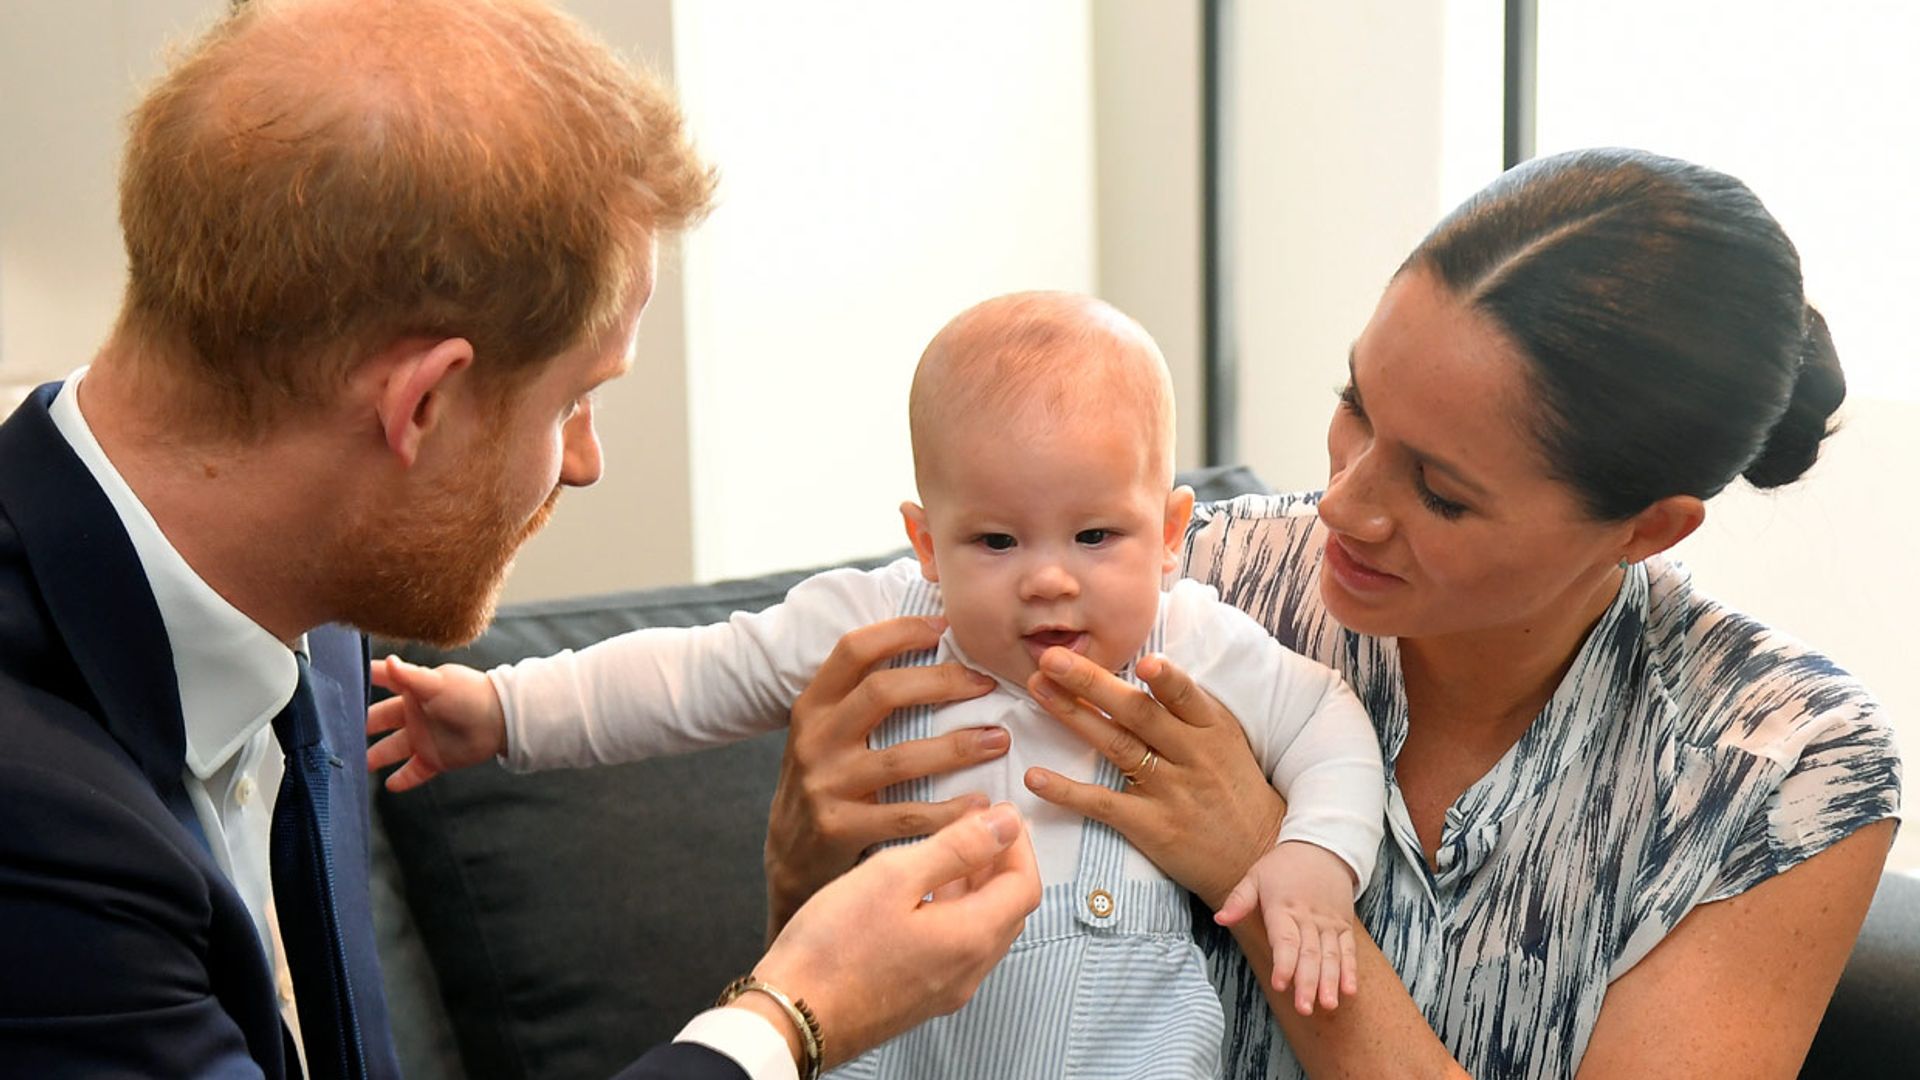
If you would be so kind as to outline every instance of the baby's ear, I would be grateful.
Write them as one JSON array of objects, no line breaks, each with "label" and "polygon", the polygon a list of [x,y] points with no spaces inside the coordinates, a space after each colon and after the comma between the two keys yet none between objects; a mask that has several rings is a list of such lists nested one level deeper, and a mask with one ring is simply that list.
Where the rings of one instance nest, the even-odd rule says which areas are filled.
[{"label": "baby's ear", "polygon": [[920,563],[924,579],[938,583],[939,578],[935,556],[934,543],[925,510],[917,504],[909,501],[901,504],[900,509],[908,538]]},{"label": "baby's ear", "polygon": [[1165,549],[1162,572],[1171,573],[1178,569],[1178,553],[1184,541],[1186,531],[1195,503],[1195,493],[1191,487],[1182,485],[1175,488],[1169,493],[1166,505],[1163,542]]}]

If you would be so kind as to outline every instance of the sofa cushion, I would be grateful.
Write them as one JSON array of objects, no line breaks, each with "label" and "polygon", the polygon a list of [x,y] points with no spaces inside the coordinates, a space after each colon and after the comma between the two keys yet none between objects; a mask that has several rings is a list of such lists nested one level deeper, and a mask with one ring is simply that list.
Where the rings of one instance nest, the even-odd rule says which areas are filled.
[{"label": "sofa cushion", "polygon": [[[401,875],[407,905],[433,970],[466,1074],[475,1077],[604,1078],[654,1044],[669,1038],[731,978],[749,969],[762,952],[765,905],[761,848],[784,741],[778,734],[696,754],[583,771],[514,775],[490,766],[465,770],[399,796],[381,790],[377,802]],[[486,635],[467,648],[442,653],[417,644],[375,643],[375,656],[391,650],[419,664],[453,660],[481,668],[594,642],[632,628],[701,625],[774,604],[811,572],[791,572],[738,581],[504,607]],[[1183,476],[1203,501],[1269,489],[1244,468],[1217,468]],[[442,1063],[408,1063],[410,1070],[448,1072]],[[854,565],[877,566],[891,555]]]}]

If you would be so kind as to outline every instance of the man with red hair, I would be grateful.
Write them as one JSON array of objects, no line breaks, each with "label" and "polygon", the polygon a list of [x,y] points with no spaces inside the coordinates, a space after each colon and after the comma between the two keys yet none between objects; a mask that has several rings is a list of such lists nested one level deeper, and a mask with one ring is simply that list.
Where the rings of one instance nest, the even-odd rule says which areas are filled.
[{"label": "man with red hair", "polygon": [[[706,212],[714,176],[692,151],[672,97],[537,0],[311,0],[243,6],[196,42],[135,109],[120,186],[130,276],[119,320],[92,365],[36,392],[0,429],[0,864],[0,1062],[19,1075],[395,1076],[372,928],[363,753],[368,670],[363,631],[452,644],[485,628],[512,552],[544,523],[560,490],[599,478],[592,391],[626,371],[653,277],[655,243]],[[932,845],[877,857],[800,912],[754,972],[760,983],[636,1065],[633,1076],[777,1076],[838,1061],[962,1000],[1011,942],[1040,888],[1018,817],[1004,807],[955,822]]]}]

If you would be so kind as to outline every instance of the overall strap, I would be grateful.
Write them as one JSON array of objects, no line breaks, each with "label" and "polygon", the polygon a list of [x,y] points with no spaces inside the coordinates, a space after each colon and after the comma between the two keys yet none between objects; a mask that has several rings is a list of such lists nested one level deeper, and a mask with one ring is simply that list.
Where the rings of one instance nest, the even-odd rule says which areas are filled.
[{"label": "overall strap", "polygon": [[[897,710],[879,724],[868,737],[872,749],[881,749],[933,735],[932,706],[923,704]],[[915,578],[901,600],[897,615],[924,617],[941,615],[944,611],[939,585],[923,578]],[[890,803],[931,801],[932,783],[929,777],[920,777],[889,786],[880,793],[880,801]],[[899,654],[887,664],[890,669],[926,666],[934,664],[938,648]]]},{"label": "overall strap", "polygon": [[[1185,932],[1188,916],[1183,893],[1169,881],[1127,881],[1125,867],[1130,845],[1114,828],[1089,818],[1082,827],[1080,855],[1072,888],[1075,901],[1065,906],[1078,924],[1089,929],[1131,932]],[[1165,648],[1165,611],[1164,604],[1141,651],[1119,675],[1130,684],[1145,691],[1146,686],[1133,669],[1141,657]],[[1100,755],[1092,781],[1119,792],[1126,782],[1120,769]]]}]

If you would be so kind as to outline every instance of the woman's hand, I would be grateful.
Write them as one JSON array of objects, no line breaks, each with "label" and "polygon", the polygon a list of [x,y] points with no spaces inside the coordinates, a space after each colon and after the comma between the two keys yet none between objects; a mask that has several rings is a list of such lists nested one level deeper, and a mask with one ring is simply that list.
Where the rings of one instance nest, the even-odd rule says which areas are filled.
[{"label": "woman's hand", "polygon": [[1146,694],[1064,647],[1046,651],[1028,688],[1046,709],[1134,780],[1120,793],[1037,767],[1026,771],[1027,786],[1042,798],[1112,826],[1170,876],[1217,910],[1249,867],[1275,844],[1286,805],[1262,772],[1236,719],[1163,656],[1143,657],[1134,670],[1153,692]]},{"label": "woman's hand", "polygon": [[889,785],[993,759],[1007,752],[1009,735],[1002,727],[967,729],[874,751],[867,747],[868,733],[897,708],[975,698],[993,689],[993,679],[954,663],[892,669],[875,667],[900,654],[934,648],[947,624],[940,618],[901,617],[848,632],[794,705],[781,774],[771,807],[765,856],[771,940],[809,896],[854,865],[862,852],[880,841],[932,833],[970,811],[988,806],[985,795],[963,796],[937,803],[879,803],[876,796]]}]

